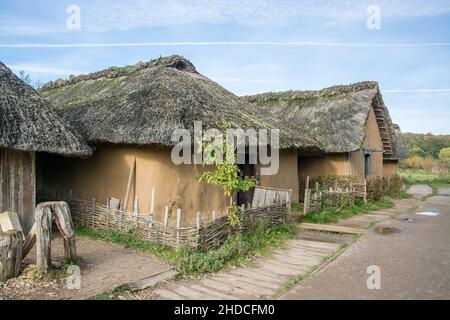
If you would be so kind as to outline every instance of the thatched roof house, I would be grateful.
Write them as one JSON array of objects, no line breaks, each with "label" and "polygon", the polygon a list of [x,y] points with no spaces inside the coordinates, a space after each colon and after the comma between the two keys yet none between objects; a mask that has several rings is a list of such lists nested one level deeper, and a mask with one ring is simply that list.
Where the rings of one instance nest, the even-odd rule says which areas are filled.
[{"label": "thatched roof house", "polygon": [[91,154],[90,148],[71,127],[64,120],[59,117],[46,100],[38,96],[34,89],[18,78],[13,72],[0,62],[0,175],[1,179],[0,188],[0,212],[8,210],[16,212],[19,216],[25,232],[29,230],[33,221],[35,202],[35,152],[41,152],[59,154],[65,156],[86,156]]},{"label": "thatched roof house", "polygon": [[[202,121],[203,129],[220,128],[225,120],[234,128],[278,128],[279,120],[256,106],[246,102],[199,73],[191,62],[181,56],[170,56],[121,68],[114,67],[98,72],[49,83],[39,93],[56,107],[64,118],[80,131],[88,142],[96,148],[93,159],[85,161],[55,162],[58,174],[54,181],[68,181],[66,190],[59,189],[59,197],[66,197],[71,190],[74,197],[93,197],[104,203],[110,196],[124,201],[130,171],[136,159],[136,171],[133,194],[139,198],[139,212],[148,213],[153,207],[155,216],[162,218],[165,206],[171,207],[174,203],[184,211],[187,219],[198,210],[209,215],[213,209],[219,214],[229,205],[221,191],[209,185],[197,182],[197,174],[206,168],[193,165],[174,165],[170,157],[171,137],[173,130],[183,128],[193,131],[193,121]],[[296,166],[296,157],[289,148],[295,149],[301,144],[309,147],[314,142],[303,137],[290,128],[281,128],[280,143],[286,154],[281,156],[291,159]],[[131,196],[124,206],[132,209],[135,197]],[[157,199],[152,203],[151,191],[155,187]]]},{"label": "thatched roof house", "polygon": [[[170,56],[122,68],[114,67],[101,71],[48,83],[41,89],[40,94],[62,111],[62,115],[75,127],[79,130],[90,143],[104,143],[146,145],[156,144],[169,146],[174,144],[170,138],[174,129],[185,128],[192,130],[193,121],[202,121],[204,129],[220,128],[224,119],[234,128],[278,128],[276,121],[257,107],[245,102],[213,81],[200,74],[190,61],[180,56]],[[281,132],[280,143],[283,148],[295,146],[301,143],[307,145],[312,143],[288,129]]]},{"label": "thatched roof house", "polygon": [[297,130],[297,134],[315,141],[315,145],[322,153],[303,153],[300,158],[299,165],[299,171],[306,175],[350,175],[363,177],[367,175],[383,175],[383,159],[396,159],[396,139],[393,125],[376,82],[361,82],[356,84],[336,86],[316,91],[291,91],[276,93],[265,93],[243,98],[276,117],[287,127]]}]

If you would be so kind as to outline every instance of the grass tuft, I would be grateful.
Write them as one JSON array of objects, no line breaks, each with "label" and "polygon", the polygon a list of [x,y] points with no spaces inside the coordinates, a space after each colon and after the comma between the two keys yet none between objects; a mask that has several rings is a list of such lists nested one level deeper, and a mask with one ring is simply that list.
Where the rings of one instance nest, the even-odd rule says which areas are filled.
[{"label": "grass tuft", "polygon": [[243,264],[248,264],[254,256],[267,254],[271,248],[281,246],[285,240],[292,238],[297,234],[297,224],[294,222],[288,222],[281,225],[270,227],[262,225],[253,232],[240,235],[232,235],[221,245],[206,251],[196,251],[187,247],[183,247],[177,250],[171,248],[163,245],[148,243],[142,240],[136,235],[132,233],[125,234],[115,231],[110,231],[104,232],[88,229],[77,229],[77,235],[120,244],[139,251],[153,254],[161,258],[169,263],[179,272],[181,277],[190,276],[219,271],[227,267]]},{"label": "grass tuft", "polygon": [[395,205],[391,201],[382,199],[383,200],[370,201],[366,204],[361,200],[357,200],[353,205],[349,207],[339,208],[326,208],[318,212],[312,212],[302,218],[303,222],[323,224],[336,222],[342,219],[346,219],[356,215],[367,213],[373,211],[380,209],[391,208]]}]

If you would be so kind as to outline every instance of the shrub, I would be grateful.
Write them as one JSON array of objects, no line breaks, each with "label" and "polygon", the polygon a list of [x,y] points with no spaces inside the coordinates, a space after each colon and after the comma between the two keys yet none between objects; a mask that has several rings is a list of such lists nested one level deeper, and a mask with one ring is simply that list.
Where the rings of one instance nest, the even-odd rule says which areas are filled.
[{"label": "shrub", "polygon": [[384,182],[382,177],[378,177],[374,176],[373,177],[369,177],[366,179],[367,183],[367,199],[370,200],[379,200],[383,197],[384,193]]},{"label": "shrub", "polygon": [[348,187],[349,188],[351,183],[355,183],[359,180],[355,177],[345,176],[329,175],[331,176],[322,176],[312,177],[310,180],[310,188],[313,189],[315,188],[315,184],[318,182],[320,187],[323,188],[329,189],[331,187],[335,188],[336,184],[337,184],[337,186],[344,189]]},{"label": "shrub", "polygon": [[445,147],[447,148],[442,148],[440,151],[439,155],[439,159],[446,161],[450,161],[450,147]]},{"label": "shrub", "polygon": [[435,164],[435,160],[434,159],[430,157],[424,158],[416,156],[415,156],[407,158],[401,161],[400,162],[400,167],[403,169],[415,169],[431,171],[433,168]]}]

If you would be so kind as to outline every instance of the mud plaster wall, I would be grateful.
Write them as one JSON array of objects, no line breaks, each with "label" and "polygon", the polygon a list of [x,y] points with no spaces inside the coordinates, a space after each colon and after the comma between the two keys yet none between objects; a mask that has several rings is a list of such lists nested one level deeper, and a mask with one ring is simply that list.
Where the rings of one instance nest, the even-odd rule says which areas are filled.
[{"label": "mud plaster wall", "polygon": [[159,221],[163,221],[165,205],[171,208],[169,220],[173,223],[176,219],[176,208],[182,208],[183,224],[195,224],[197,209],[201,212],[203,218],[211,218],[211,211],[215,210],[218,216],[225,214],[228,204],[228,200],[220,189],[206,183],[198,181],[197,175],[210,168],[199,165],[175,165],[170,159],[170,148],[149,146],[113,145],[104,144],[97,147],[92,158],[86,159],[73,159],[48,155],[41,156],[38,160],[38,170],[41,178],[38,185],[38,196],[45,199],[62,200],[68,199],[71,189],[73,198],[95,199],[101,203],[106,203],[108,196],[124,200],[130,172],[134,158],[136,158],[136,165],[135,190],[131,190],[130,199],[128,203],[128,211],[133,211],[134,195],[138,196],[140,214],[146,214],[150,213],[152,188],[155,187],[155,216]]},{"label": "mud plaster wall", "polygon": [[297,150],[280,150],[279,157],[279,169],[277,174],[273,175],[261,176],[260,179],[260,185],[263,186],[284,189],[292,189],[292,202],[299,202],[299,190],[298,169]]}]

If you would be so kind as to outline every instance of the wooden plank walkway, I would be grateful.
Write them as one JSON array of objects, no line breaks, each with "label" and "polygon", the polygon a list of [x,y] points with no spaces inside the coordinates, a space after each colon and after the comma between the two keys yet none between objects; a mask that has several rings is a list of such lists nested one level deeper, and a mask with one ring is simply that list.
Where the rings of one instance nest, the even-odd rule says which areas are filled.
[{"label": "wooden plank walkway", "polygon": [[366,230],[361,228],[357,228],[347,227],[335,225],[315,224],[309,223],[301,223],[300,222],[299,227],[303,229],[317,231],[331,232],[347,234],[360,234],[365,232]]},{"label": "wooden plank walkway", "polygon": [[322,264],[327,256],[338,251],[341,245],[335,243],[323,242],[298,239],[293,239],[286,242],[286,249],[275,249],[270,257],[260,257],[255,260],[255,267],[243,266],[207,276],[200,279],[183,282],[173,282],[155,290],[154,293],[161,299],[177,300],[182,299],[216,300],[257,299],[270,297],[277,293],[287,282],[294,279],[297,275],[305,274],[315,266]]}]

